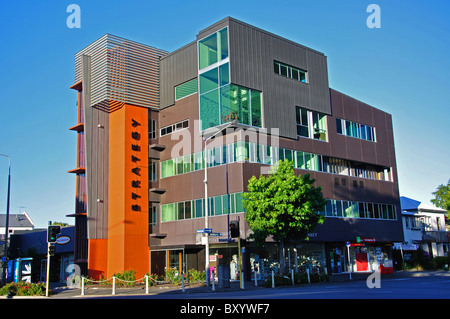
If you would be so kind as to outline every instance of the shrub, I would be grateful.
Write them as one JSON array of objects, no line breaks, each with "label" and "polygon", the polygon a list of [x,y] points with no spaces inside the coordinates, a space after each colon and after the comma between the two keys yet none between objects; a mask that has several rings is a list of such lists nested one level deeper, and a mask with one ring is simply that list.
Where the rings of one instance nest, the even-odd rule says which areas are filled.
[{"label": "shrub", "polygon": [[187,275],[188,281],[193,283],[205,281],[206,279],[206,274],[205,272],[201,272],[195,269],[190,269],[192,270],[188,270]]},{"label": "shrub", "polygon": [[136,278],[135,277],[136,271],[132,269],[130,269],[130,270],[115,274],[113,275],[120,280],[116,280],[116,285],[121,286],[134,286]]},{"label": "shrub", "polygon": [[177,268],[167,268],[165,269],[166,273],[166,280],[171,283],[176,284],[182,283],[181,282],[181,277],[179,273]]},{"label": "shrub", "polygon": [[43,283],[30,283],[21,281],[17,283],[11,283],[7,284],[0,289],[0,295],[5,296],[16,296],[14,295],[21,296],[41,296],[45,295],[46,285]]}]

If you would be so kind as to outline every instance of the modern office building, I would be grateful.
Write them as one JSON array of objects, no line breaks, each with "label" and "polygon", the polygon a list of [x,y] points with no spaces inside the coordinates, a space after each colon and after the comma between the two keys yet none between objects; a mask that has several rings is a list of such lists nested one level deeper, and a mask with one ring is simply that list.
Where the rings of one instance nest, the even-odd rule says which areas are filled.
[{"label": "modern office building", "polygon": [[[292,266],[336,273],[347,272],[350,262],[353,271],[372,271],[389,259],[392,242],[402,241],[403,236],[391,115],[330,88],[328,82],[327,57],[322,53],[232,18],[226,18],[199,32],[192,42],[172,53],[107,34],[75,55],[75,84],[71,87],[78,92],[78,123],[73,127],[78,137],[78,157],[76,170],[77,182],[75,259],[91,277],[134,269],[141,275],[148,273],[163,273],[165,267],[205,270],[205,255],[212,267],[222,264],[230,265],[232,279],[236,274],[237,240],[229,240],[228,221],[239,219],[243,250],[244,270],[248,275],[257,263],[259,276],[278,260],[278,244],[270,241],[263,247],[255,247],[247,238],[251,231],[245,223],[242,196],[250,177],[268,173],[270,166],[282,159],[292,160],[297,174],[310,174],[322,188],[327,204],[323,213],[327,220],[311,233],[308,241],[296,243],[285,254]],[[211,236],[198,231],[211,227]],[[205,251],[206,240],[209,246],[208,255]]]}]

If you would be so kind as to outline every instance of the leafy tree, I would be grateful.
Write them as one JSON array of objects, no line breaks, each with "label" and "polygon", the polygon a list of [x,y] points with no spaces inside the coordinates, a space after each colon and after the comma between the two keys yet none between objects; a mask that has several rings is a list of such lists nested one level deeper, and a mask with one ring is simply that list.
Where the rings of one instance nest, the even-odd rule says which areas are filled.
[{"label": "leafy tree", "polygon": [[272,169],[271,173],[267,176],[261,175],[258,179],[254,176],[250,179],[247,188],[248,192],[243,194],[244,199],[243,204],[246,210],[245,220],[254,233],[252,237],[257,241],[265,240],[268,236],[272,236],[275,240],[280,242],[280,259],[281,269],[284,269],[284,259],[282,254],[284,249],[284,242],[292,242],[297,240],[306,239],[309,232],[318,224],[324,222],[324,217],[317,212],[323,211],[326,201],[322,195],[320,186],[317,187],[313,186],[315,180],[310,178],[309,174],[302,176],[296,176],[294,170],[292,161],[285,160],[279,162]]},{"label": "leafy tree", "polygon": [[[450,211],[450,179],[445,186],[444,184],[439,185],[435,192],[431,193],[433,194],[435,198],[430,201],[436,206],[439,207],[448,211]],[[449,219],[449,214],[447,214],[447,222]]]}]

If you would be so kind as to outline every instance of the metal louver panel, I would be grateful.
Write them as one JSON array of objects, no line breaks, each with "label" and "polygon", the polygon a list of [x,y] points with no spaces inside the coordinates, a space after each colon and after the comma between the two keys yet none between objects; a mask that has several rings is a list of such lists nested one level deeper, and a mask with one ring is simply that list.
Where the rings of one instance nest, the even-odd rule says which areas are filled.
[{"label": "metal louver panel", "polygon": [[111,105],[112,101],[119,102],[152,108],[159,108],[159,60],[169,53],[167,51],[145,45],[109,34],[106,34],[79,52],[75,56],[75,83],[82,81],[81,62],[81,56],[86,55],[91,56],[91,101],[90,106],[99,105]]}]

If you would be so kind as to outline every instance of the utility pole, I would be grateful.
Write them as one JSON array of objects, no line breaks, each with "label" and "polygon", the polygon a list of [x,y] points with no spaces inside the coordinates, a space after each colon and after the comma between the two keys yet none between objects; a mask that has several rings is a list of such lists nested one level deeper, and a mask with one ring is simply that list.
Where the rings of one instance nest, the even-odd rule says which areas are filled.
[{"label": "utility pole", "polygon": [[3,261],[2,280],[2,284],[6,284],[6,269],[8,261],[7,260],[8,247],[9,227],[9,221],[10,199],[10,193],[11,171],[11,160],[10,156],[4,154],[0,154],[0,156],[3,156],[8,158],[9,162],[8,185],[7,196],[7,205],[5,231],[4,255]]}]

